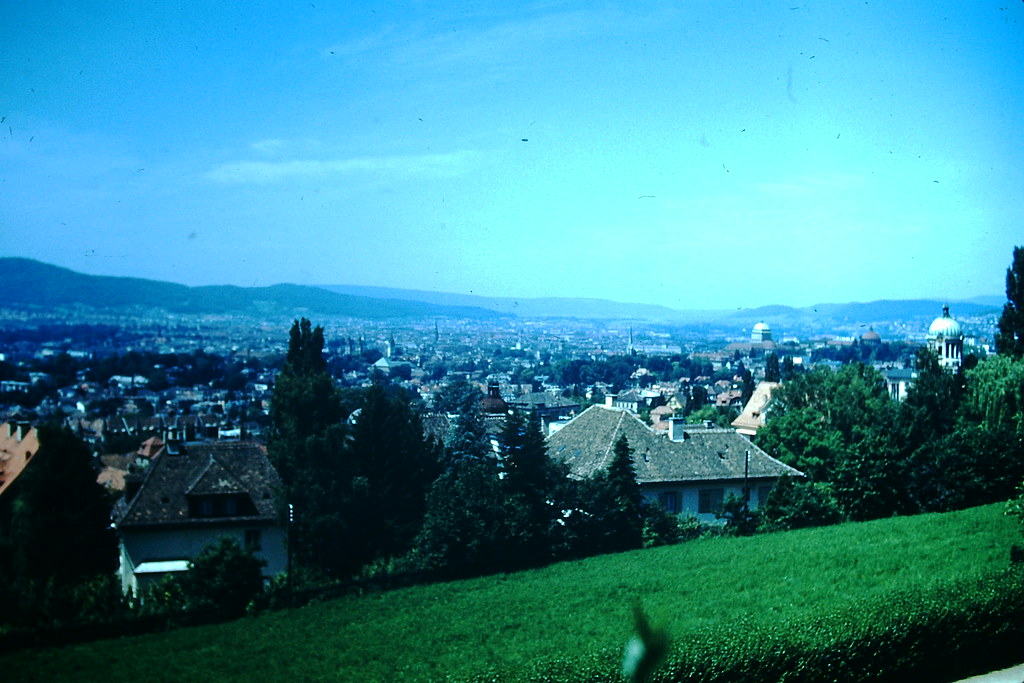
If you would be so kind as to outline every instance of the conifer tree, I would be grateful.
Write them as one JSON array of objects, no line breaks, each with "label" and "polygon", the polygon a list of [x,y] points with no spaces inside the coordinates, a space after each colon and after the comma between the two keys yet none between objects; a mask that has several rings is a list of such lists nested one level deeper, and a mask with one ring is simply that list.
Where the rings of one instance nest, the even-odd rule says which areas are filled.
[{"label": "conifer tree", "polygon": [[613,446],[613,459],[609,465],[607,477],[608,486],[615,502],[616,508],[612,517],[612,527],[617,549],[637,548],[641,546],[643,521],[642,496],[636,479],[631,450],[626,435],[622,434]]},{"label": "conifer tree", "polygon": [[[274,428],[268,446],[268,454],[278,471],[284,486],[284,503],[293,505],[293,520],[289,532],[289,541],[297,567],[319,573],[344,576],[357,569],[351,548],[365,542],[362,536],[365,527],[360,517],[364,510],[367,497],[365,487],[354,485],[356,473],[347,454],[347,438],[339,392],[330,375],[323,354],[324,337],[322,327],[313,328],[309,320],[303,319],[292,324],[288,352],[282,369],[275,380],[270,413]],[[282,506],[282,518],[288,513]]]},{"label": "conifer tree", "polygon": [[1024,247],[1017,246],[1013,251],[1013,260],[1006,273],[1006,292],[1007,300],[998,323],[998,331],[995,339],[998,352],[1016,358],[1024,357]]}]

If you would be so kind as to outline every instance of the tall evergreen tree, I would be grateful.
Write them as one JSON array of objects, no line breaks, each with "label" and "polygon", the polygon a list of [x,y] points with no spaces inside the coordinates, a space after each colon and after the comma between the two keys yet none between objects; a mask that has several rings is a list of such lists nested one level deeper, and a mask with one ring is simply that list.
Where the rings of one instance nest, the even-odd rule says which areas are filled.
[{"label": "tall evergreen tree", "polygon": [[778,357],[773,351],[766,355],[765,381],[770,382],[777,382],[781,381],[781,371]]},{"label": "tall evergreen tree", "polygon": [[351,548],[365,542],[365,525],[360,517],[365,509],[367,491],[355,479],[357,474],[349,457],[340,393],[328,371],[323,354],[324,337],[322,327],[313,328],[309,320],[303,319],[292,324],[286,360],[275,381],[270,412],[273,430],[268,446],[268,454],[275,465],[284,485],[284,501],[295,509],[289,532],[289,542],[297,568],[343,577],[356,569]]},{"label": "tall evergreen tree", "polygon": [[607,486],[615,507],[610,516],[609,522],[613,550],[623,550],[641,547],[642,541],[643,517],[643,505],[642,496],[636,479],[631,450],[627,438],[623,433],[615,443],[613,449],[613,458],[608,468],[607,477]]},{"label": "tall evergreen tree", "polygon": [[370,498],[369,527],[373,540],[366,550],[368,558],[396,556],[405,553],[421,528],[425,512],[427,491],[438,473],[439,450],[424,434],[419,416],[411,410],[408,401],[397,395],[389,395],[383,385],[375,384],[367,393],[352,434],[351,453],[357,473],[367,481]]},{"label": "tall evergreen tree", "polygon": [[1006,291],[1007,301],[998,322],[998,331],[995,338],[996,346],[999,353],[1017,358],[1024,357],[1024,247],[1016,246],[1013,251],[1013,260],[1006,273]]},{"label": "tall evergreen tree", "polygon": [[518,549],[519,565],[541,564],[551,559],[551,533],[555,518],[554,489],[559,475],[554,464],[548,456],[538,422],[513,411],[506,419],[506,424],[502,434],[502,462],[505,476],[504,480],[506,516],[510,523],[512,532],[509,542]]}]

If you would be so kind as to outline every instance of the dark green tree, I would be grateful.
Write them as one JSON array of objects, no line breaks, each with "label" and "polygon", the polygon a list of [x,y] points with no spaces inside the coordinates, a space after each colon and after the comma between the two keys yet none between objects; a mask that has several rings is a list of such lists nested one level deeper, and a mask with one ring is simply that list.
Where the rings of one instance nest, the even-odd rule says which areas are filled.
[{"label": "dark green tree", "polygon": [[755,387],[755,383],[749,369],[743,369],[741,375],[741,403],[744,407],[749,402],[753,394]]},{"label": "dark green tree", "polygon": [[[367,530],[373,540],[366,549],[367,560],[401,555],[409,550],[423,523],[428,488],[438,473],[439,450],[424,434],[419,416],[410,409],[408,401],[397,393],[389,394],[383,385],[376,384],[367,393],[352,433],[351,455],[357,475],[365,479],[370,499]],[[359,549],[352,548],[353,555],[359,555]]]},{"label": "dark green tree", "polygon": [[266,561],[256,557],[252,552],[242,548],[234,538],[223,538],[207,547],[190,563],[188,571],[176,579],[180,584],[180,592],[184,610],[201,612],[223,618],[236,618],[244,615],[247,607],[263,590],[262,569]]},{"label": "dark green tree", "polygon": [[808,527],[823,526],[839,523],[843,520],[843,513],[829,483],[823,482],[815,482],[787,477],[779,479],[765,503],[759,509],[761,514],[760,525],[764,531],[781,531]]},{"label": "dark green tree", "polygon": [[1007,301],[1004,305],[1003,310],[998,322],[998,331],[995,338],[996,346],[999,353],[1017,358],[1024,357],[1024,247],[1018,246],[1013,249],[1013,260],[1006,273],[1006,291]]},{"label": "dark green tree", "polygon": [[440,577],[452,578],[480,575],[508,569],[512,565],[511,550],[508,543],[507,521],[502,503],[504,493],[496,459],[492,457],[464,457],[451,460],[451,465],[433,483],[427,497],[424,523],[416,544],[414,556],[420,567]]},{"label": "dark green tree", "polygon": [[952,431],[955,424],[963,395],[963,376],[955,374],[942,367],[935,352],[931,349],[920,348],[916,360],[917,376],[900,408],[901,439],[906,452],[911,453],[915,450],[937,440]]},{"label": "dark green tree", "polygon": [[507,416],[501,439],[501,462],[505,476],[502,483],[506,493],[505,501],[507,518],[514,523],[510,542],[517,547],[517,555],[522,566],[543,564],[553,558],[551,538],[559,506],[555,504],[555,490],[560,480],[565,478],[566,472],[549,459],[538,421],[514,412]]},{"label": "dark green tree", "polygon": [[778,356],[773,352],[771,352],[766,355],[765,381],[770,382],[778,382],[782,380]]},{"label": "dark green tree", "polygon": [[962,405],[963,418],[971,422],[977,423],[992,431],[1008,431],[1024,438],[1024,359],[1017,359],[1007,356],[990,356],[966,373],[966,391]]},{"label": "dark green tree", "polygon": [[607,520],[614,550],[623,550],[641,547],[643,522],[642,496],[636,479],[631,450],[627,437],[623,433],[613,446],[613,457],[607,471],[607,485],[614,507],[610,512]]},{"label": "dark green tree", "polygon": [[796,373],[794,362],[792,356],[786,354],[782,361],[780,371],[780,377],[781,381],[788,381],[794,377]]},{"label": "dark green tree", "polygon": [[[267,451],[283,482],[285,502],[294,507],[294,523],[290,525],[289,538],[296,570],[344,577],[356,569],[351,549],[365,543],[365,525],[360,517],[364,512],[368,493],[356,478],[358,474],[348,454],[348,434],[342,421],[343,411],[339,391],[328,372],[323,353],[324,338],[322,327],[313,328],[307,318],[293,323],[290,332],[289,349],[281,371],[275,380],[270,412],[273,428]],[[281,508],[282,517],[287,514],[286,508]]]},{"label": "dark green tree", "polygon": [[111,526],[111,500],[106,491],[97,483],[88,448],[67,429],[51,425],[38,427],[39,449],[0,501],[0,575],[0,579],[16,585],[21,605],[31,610],[47,606],[45,617],[60,621],[80,618],[83,606],[78,603],[80,586],[111,576],[118,566],[117,540]]}]

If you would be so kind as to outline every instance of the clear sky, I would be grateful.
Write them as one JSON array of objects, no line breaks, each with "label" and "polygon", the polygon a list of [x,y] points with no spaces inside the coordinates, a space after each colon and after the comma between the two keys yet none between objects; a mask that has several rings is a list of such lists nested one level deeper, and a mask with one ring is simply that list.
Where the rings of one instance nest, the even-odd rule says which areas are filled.
[{"label": "clear sky", "polygon": [[762,2],[740,1],[471,3],[461,2],[38,2],[0,2],[0,255],[29,257],[93,274],[134,276],[190,284],[359,284],[505,296],[590,296],[688,309],[1001,294],[1014,244],[1024,244],[1024,1]]}]

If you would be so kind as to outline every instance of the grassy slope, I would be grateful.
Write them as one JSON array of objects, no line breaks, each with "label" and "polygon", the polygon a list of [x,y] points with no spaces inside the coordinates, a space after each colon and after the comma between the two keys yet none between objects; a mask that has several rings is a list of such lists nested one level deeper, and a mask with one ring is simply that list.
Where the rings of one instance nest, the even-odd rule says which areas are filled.
[{"label": "grassy slope", "polygon": [[740,539],[718,539],[559,564],[539,570],[338,600],[286,613],[274,613],[229,624],[9,656],[0,660],[6,680],[369,680],[417,680],[470,675],[490,666],[503,669],[542,658],[617,657],[631,630],[630,608],[637,599],[681,641],[691,632],[751,617],[792,617],[841,609],[853,600],[984,573],[1007,566],[1009,545],[1018,538],[1014,523],[1002,515],[1002,504],[955,513],[896,519]]}]

